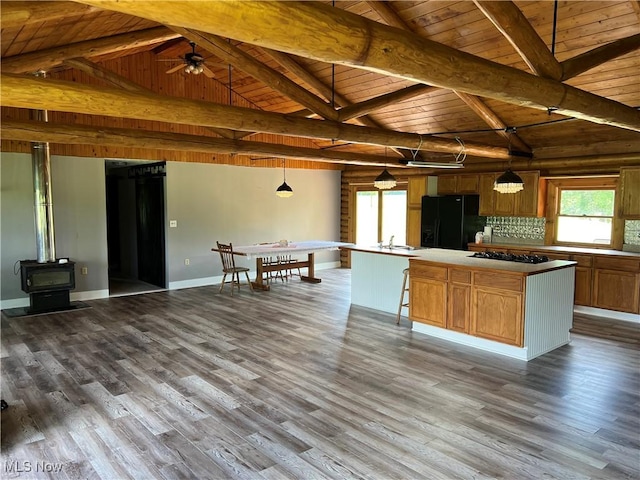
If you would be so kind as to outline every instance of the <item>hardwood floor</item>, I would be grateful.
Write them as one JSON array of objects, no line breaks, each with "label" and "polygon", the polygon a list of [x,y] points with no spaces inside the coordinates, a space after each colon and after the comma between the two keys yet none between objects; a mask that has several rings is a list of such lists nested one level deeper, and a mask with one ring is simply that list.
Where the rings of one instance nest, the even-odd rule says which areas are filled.
[{"label": "hardwood floor", "polygon": [[640,477],[640,351],[637,344],[574,333],[571,344],[529,362],[508,359],[411,332],[405,317],[397,327],[394,315],[349,306],[350,270],[321,271],[322,283],[315,285],[293,280],[273,285],[271,291],[251,293],[246,287],[233,297],[214,286],[90,301],[91,309],[27,318],[2,318],[2,397],[10,406],[2,414],[1,478],[140,479],[288,479],[406,479],[505,478],[611,479]]}]

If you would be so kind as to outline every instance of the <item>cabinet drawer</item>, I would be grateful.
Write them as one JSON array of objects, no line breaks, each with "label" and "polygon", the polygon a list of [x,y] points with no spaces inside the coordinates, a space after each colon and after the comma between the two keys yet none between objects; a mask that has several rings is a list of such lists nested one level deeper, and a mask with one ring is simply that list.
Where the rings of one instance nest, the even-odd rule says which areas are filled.
[{"label": "cabinet drawer", "polygon": [[577,262],[577,265],[583,267],[590,267],[592,266],[593,258],[591,255],[577,255],[575,254],[571,256],[572,260]]},{"label": "cabinet drawer", "polygon": [[471,271],[467,270],[449,269],[449,277],[450,281],[455,283],[470,284],[471,282]]},{"label": "cabinet drawer", "polygon": [[613,257],[595,256],[593,266],[597,268],[623,271],[636,272],[640,271],[640,259],[625,257]]},{"label": "cabinet drawer", "polygon": [[446,281],[448,277],[446,267],[442,267],[430,265],[426,265],[421,263],[415,262],[410,262],[410,276],[413,278],[429,278],[438,280],[442,280]]},{"label": "cabinet drawer", "polygon": [[535,251],[531,254],[542,256],[546,256],[551,260],[570,260],[571,258],[570,254],[554,253],[539,251]]},{"label": "cabinet drawer", "polygon": [[517,276],[504,274],[480,272],[474,272],[473,274],[475,286],[480,286],[504,290],[520,292],[523,290],[523,277],[519,275]]}]

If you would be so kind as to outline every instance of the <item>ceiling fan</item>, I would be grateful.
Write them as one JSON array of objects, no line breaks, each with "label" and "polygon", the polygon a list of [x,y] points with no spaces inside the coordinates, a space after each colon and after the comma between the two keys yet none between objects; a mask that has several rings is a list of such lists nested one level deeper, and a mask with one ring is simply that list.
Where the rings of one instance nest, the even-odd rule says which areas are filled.
[{"label": "ceiling fan", "polygon": [[165,72],[169,74],[182,70],[186,73],[197,75],[202,73],[209,78],[214,78],[214,74],[204,63],[204,57],[195,51],[196,44],[193,42],[189,42],[192,48],[192,51],[185,54],[184,58],[180,57],[183,63],[183,64],[173,67]]}]

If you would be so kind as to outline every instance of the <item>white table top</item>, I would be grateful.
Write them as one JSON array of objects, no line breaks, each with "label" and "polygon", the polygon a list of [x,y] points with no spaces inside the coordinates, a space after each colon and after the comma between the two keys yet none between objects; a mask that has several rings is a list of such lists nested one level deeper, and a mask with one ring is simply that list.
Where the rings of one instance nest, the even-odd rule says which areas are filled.
[{"label": "white table top", "polygon": [[243,246],[233,246],[234,253],[244,255],[250,259],[253,257],[262,257],[287,254],[294,254],[311,253],[324,250],[337,250],[339,247],[352,246],[352,243],[337,242],[331,241],[312,240],[310,241],[291,242],[286,246],[282,246],[278,243],[272,243]]}]

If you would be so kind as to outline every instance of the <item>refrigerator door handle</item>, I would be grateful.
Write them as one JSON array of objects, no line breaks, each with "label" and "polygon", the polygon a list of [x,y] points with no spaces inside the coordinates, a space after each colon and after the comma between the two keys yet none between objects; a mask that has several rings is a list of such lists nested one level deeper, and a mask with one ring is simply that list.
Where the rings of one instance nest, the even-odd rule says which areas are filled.
[{"label": "refrigerator door handle", "polygon": [[434,245],[432,246],[436,247],[440,246],[440,220],[439,218],[435,221],[434,230]]}]

